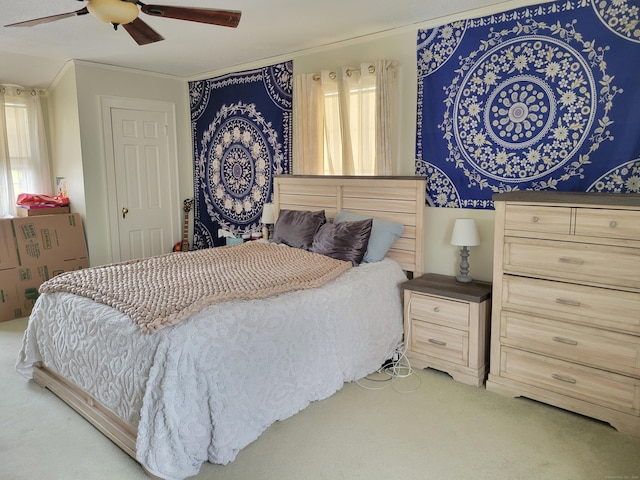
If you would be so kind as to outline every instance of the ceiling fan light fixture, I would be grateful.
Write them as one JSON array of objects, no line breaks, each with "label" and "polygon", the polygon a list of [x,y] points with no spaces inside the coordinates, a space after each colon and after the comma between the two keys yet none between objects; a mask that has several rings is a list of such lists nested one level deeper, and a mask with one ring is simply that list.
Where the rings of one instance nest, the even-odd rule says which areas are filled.
[{"label": "ceiling fan light fixture", "polygon": [[87,7],[88,11],[95,17],[104,22],[116,25],[125,25],[130,23],[138,17],[139,10],[136,4],[120,0],[89,0]]}]

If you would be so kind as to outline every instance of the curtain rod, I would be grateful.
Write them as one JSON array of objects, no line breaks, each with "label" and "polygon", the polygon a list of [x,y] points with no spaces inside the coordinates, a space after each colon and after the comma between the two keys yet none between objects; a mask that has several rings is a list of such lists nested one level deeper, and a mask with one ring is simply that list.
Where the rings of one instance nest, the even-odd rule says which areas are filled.
[{"label": "curtain rod", "polygon": [[[355,72],[359,71],[359,69],[347,69],[346,74],[348,75],[346,76],[351,76],[352,73]],[[369,65],[368,68],[368,72],[371,74],[375,73],[375,66],[373,65]],[[328,77],[332,80],[335,80],[336,76],[336,72],[330,72]],[[315,74],[314,73],[313,80],[319,81],[321,77],[319,73]]]},{"label": "curtain rod", "polygon": [[[20,95],[24,92],[29,92],[31,96],[36,96],[37,94],[37,90],[35,89],[25,89],[21,87],[15,87],[15,93],[16,95]],[[2,93],[6,93],[7,91],[8,86],[1,86],[0,89]]]}]

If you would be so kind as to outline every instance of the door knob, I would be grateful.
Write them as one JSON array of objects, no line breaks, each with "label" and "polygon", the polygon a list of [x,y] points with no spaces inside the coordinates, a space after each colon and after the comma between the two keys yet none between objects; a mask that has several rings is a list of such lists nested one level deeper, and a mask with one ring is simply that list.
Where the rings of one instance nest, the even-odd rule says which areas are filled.
[{"label": "door knob", "polygon": [[128,214],[128,209],[127,207],[123,207],[122,210],[122,216],[124,220],[126,217],[127,212]]}]

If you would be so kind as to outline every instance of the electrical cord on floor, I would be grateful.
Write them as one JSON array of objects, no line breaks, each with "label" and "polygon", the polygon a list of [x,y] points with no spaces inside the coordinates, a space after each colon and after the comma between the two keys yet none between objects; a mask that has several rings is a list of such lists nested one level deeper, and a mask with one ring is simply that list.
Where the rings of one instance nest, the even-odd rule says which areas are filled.
[{"label": "electrical cord on floor", "polygon": [[[416,391],[420,386],[422,382],[421,378],[415,373],[406,354],[407,347],[402,341],[396,348],[392,359],[388,361],[376,372],[367,376],[356,382],[360,387],[371,390],[380,390],[386,388],[391,385],[394,390],[399,393],[410,393]],[[393,384],[398,379],[405,379],[411,377],[418,378],[418,382],[415,388],[399,390]],[[379,383],[383,383],[383,385],[375,387],[363,385],[361,382],[363,380]],[[411,321],[408,321],[406,326],[405,339],[410,338]],[[383,374],[388,376],[386,378],[376,379],[370,375]]]},{"label": "electrical cord on floor", "polygon": [[[394,358],[385,363],[379,370],[355,382],[361,387],[370,390],[381,390],[390,386],[398,393],[410,393],[415,391],[420,387],[422,380],[415,373],[408,358],[405,356],[406,348],[399,346],[394,354]],[[398,379],[404,379],[411,377],[419,379],[417,385],[410,389],[398,389],[395,384]],[[376,386],[365,385],[364,381],[380,384]],[[376,376],[382,376],[378,379]]]}]

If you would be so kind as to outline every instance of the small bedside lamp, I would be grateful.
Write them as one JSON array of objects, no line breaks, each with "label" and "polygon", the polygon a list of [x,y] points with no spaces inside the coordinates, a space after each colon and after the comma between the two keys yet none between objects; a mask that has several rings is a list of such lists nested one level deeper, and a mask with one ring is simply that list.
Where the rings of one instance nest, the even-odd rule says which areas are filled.
[{"label": "small bedside lamp", "polygon": [[262,213],[261,222],[263,225],[262,234],[264,240],[269,240],[269,225],[272,225],[274,222],[274,209],[272,203],[267,203],[263,205],[263,209]]},{"label": "small bedside lamp", "polygon": [[460,264],[460,275],[456,277],[457,281],[462,282],[471,282],[472,279],[469,275],[469,264],[468,260],[469,254],[468,246],[476,246],[480,244],[480,239],[478,230],[474,219],[468,218],[459,218],[455,220],[450,244],[457,246],[461,246],[460,255],[461,259]]}]

